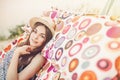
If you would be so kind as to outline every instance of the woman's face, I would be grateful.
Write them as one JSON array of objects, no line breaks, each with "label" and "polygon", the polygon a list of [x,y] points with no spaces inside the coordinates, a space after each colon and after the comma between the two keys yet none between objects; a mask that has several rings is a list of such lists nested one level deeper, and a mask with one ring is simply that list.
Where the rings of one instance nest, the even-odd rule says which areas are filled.
[{"label": "woman's face", "polygon": [[30,36],[29,43],[30,41],[30,46],[34,47],[35,48],[39,47],[40,46],[45,42],[46,38],[46,30],[44,26],[42,25],[38,26],[33,30],[33,31]]}]

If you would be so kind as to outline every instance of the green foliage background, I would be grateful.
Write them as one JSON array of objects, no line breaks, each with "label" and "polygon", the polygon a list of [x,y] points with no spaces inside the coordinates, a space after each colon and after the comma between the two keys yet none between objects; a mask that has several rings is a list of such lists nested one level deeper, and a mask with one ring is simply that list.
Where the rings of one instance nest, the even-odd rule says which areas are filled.
[{"label": "green foliage background", "polygon": [[10,29],[8,30],[10,34],[8,37],[7,37],[2,34],[0,36],[0,41],[9,40],[7,39],[12,39],[20,35],[24,32],[21,27],[22,27],[26,24],[22,24],[20,25],[16,25],[15,28]]}]

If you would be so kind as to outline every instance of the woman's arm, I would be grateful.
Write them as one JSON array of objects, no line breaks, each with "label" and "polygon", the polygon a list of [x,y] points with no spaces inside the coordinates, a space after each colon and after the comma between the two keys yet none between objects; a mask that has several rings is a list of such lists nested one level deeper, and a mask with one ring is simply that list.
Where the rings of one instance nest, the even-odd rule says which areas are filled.
[{"label": "woman's arm", "polygon": [[32,60],[30,64],[24,69],[19,73],[19,80],[27,80],[34,76],[43,66],[46,62],[48,60],[46,58],[39,54],[37,54]]},{"label": "woman's arm", "polygon": [[18,72],[17,74],[18,63],[19,55],[17,54],[13,54],[13,56],[10,63],[7,73],[6,79],[9,80],[18,80]]}]

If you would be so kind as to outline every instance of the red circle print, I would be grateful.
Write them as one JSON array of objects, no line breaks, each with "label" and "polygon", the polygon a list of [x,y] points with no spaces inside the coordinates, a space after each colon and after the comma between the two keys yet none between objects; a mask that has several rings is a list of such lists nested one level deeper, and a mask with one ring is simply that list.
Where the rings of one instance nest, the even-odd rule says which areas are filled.
[{"label": "red circle print", "polygon": [[113,38],[120,38],[120,27],[113,27],[109,29],[106,34],[107,34],[108,37]]},{"label": "red circle print", "polygon": [[100,59],[97,63],[97,67],[101,70],[106,71],[110,70],[112,66],[112,62],[110,60],[106,59]]}]

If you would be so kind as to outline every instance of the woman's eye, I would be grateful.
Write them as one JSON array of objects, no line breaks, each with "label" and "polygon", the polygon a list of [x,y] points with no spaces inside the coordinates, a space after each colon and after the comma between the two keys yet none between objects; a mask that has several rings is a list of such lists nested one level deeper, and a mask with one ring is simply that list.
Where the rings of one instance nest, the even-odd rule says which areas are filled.
[{"label": "woman's eye", "polygon": [[45,36],[43,35],[40,36],[43,38],[45,38]]},{"label": "woman's eye", "polygon": [[46,38],[45,34],[42,34],[42,32],[39,36],[44,39]]}]

